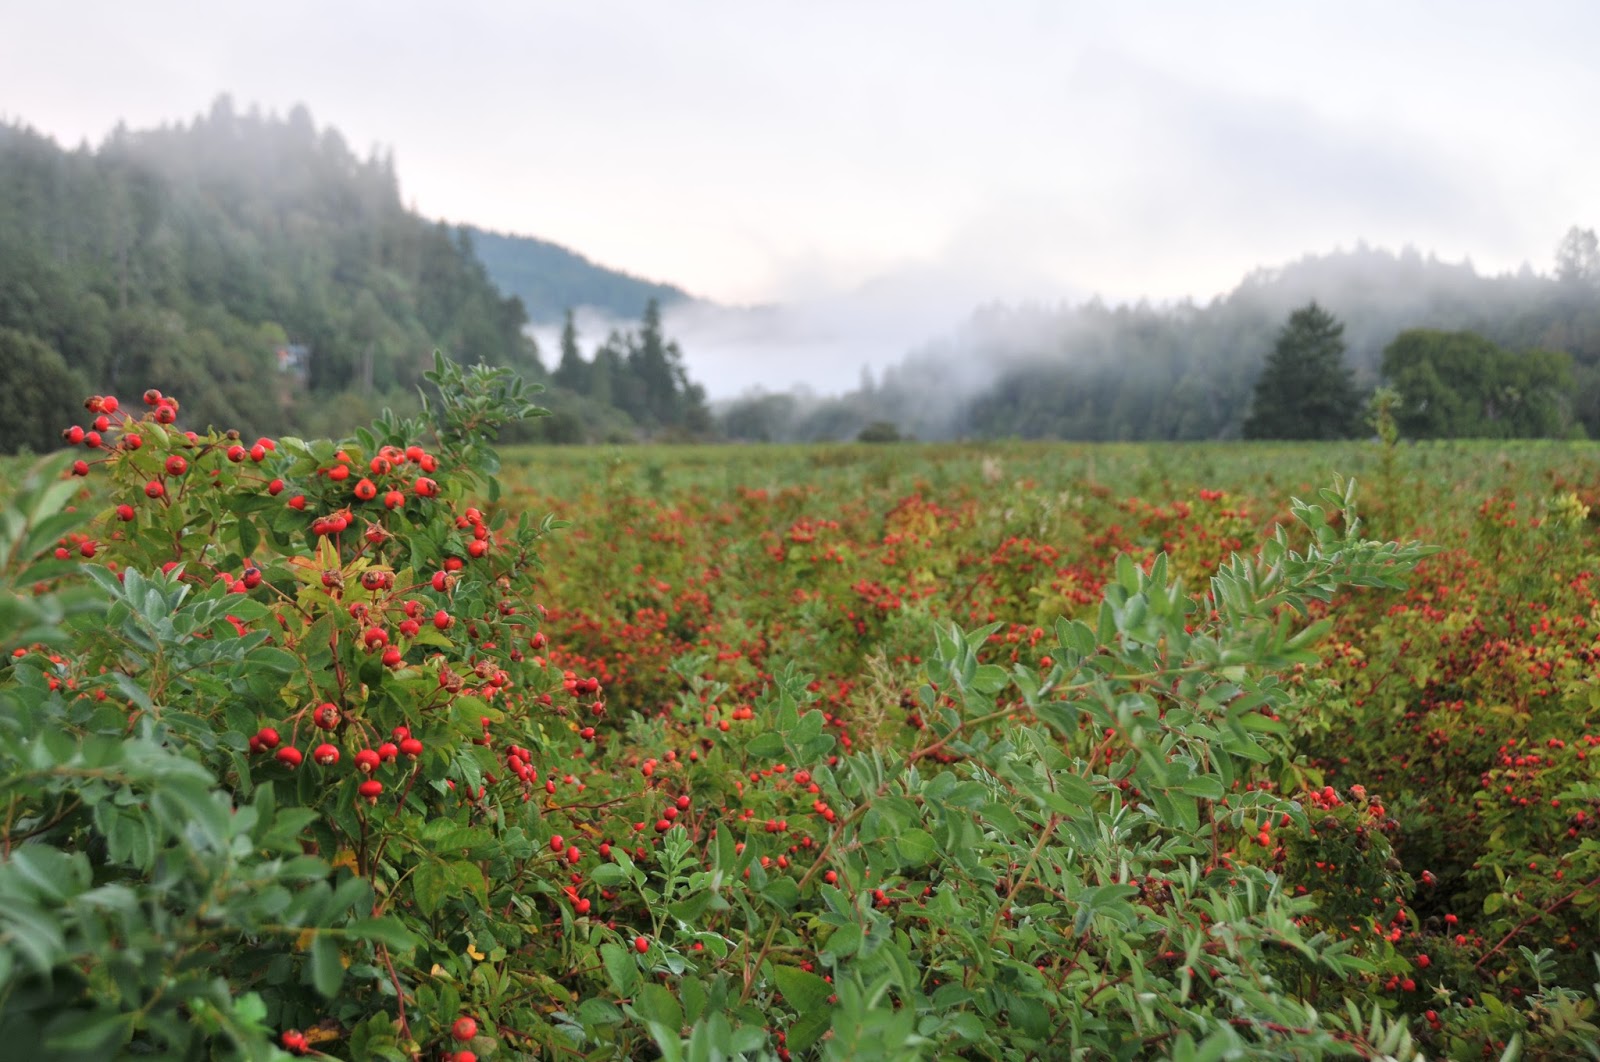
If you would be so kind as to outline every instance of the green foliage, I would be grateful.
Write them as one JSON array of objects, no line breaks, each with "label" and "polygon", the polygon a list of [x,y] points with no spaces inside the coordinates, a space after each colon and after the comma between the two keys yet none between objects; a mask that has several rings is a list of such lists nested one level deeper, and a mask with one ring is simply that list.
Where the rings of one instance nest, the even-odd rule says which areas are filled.
[{"label": "green foliage", "polygon": [[856,436],[856,441],[866,443],[889,443],[901,441],[901,436],[897,426],[893,422],[883,421],[876,421],[863,428]]},{"label": "green foliage", "polygon": [[[61,648],[24,644],[1,676],[0,1027],[36,1054],[270,1057],[278,1047],[337,1058],[534,1057],[761,1059],[1465,1057],[1486,1048],[1556,1059],[1591,1037],[1594,1002],[1580,976],[1600,847],[1555,841],[1557,826],[1600,799],[1575,732],[1563,757],[1509,745],[1485,789],[1475,759],[1438,752],[1475,817],[1449,835],[1485,858],[1423,875],[1412,774],[1377,779],[1382,719],[1409,711],[1372,694],[1345,639],[1390,622],[1395,667],[1439,621],[1392,608],[1438,586],[1409,574],[1455,554],[1365,537],[1345,481],[1267,521],[1225,491],[1159,506],[1093,484],[1097,475],[1126,481],[1149,462],[1103,447],[1088,477],[1035,483],[1081,457],[1054,450],[1020,476],[993,452],[961,479],[956,452],[911,462],[904,448],[805,451],[784,475],[830,488],[781,486],[769,452],[758,456],[770,489],[748,487],[702,449],[687,463],[542,450],[535,469],[503,468],[490,443],[507,421],[539,413],[516,375],[436,358],[423,418],[384,417],[340,442],[181,432],[163,395],[138,419],[116,409],[86,481],[103,513],[88,525],[52,520],[86,480],[20,489],[11,550],[41,594],[88,591],[99,610],[63,619]],[[1518,580],[1589,549],[1581,491],[1561,490],[1532,529],[1505,526],[1514,508],[1486,505],[1476,549],[1537,548]],[[1554,738],[1577,714],[1531,689],[1582,677],[1528,674],[1518,652],[1494,692],[1539,706],[1478,742]],[[1430,888],[1478,899],[1490,938],[1472,947],[1447,942]],[[543,568],[555,522],[531,517],[545,489],[584,512],[558,568]],[[1568,881],[1524,869],[1533,850],[1561,859]],[[1541,776],[1522,805],[1499,800],[1533,765]],[[691,556],[689,540],[759,526]],[[1050,542],[1085,544],[1070,562]]]},{"label": "green foliage", "polygon": [[1339,439],[1353,435],[1361,405],[1352,370],[1344,360],[1343,324],[1313,302],[1289,315],[1256,383],[1251,411],[1241,429],[1246,439]]},{"label": "green foliage", "polygon": [[1420,329],[1404,332],[1385,349],[1381,372],[1399,396],[1395,416],[1400,432],[1414,438],[1492,437],[1497,438],[1567,437],[1572,423],[1568,400],[1574,385],[1572,358],[1561,352],[1531,351],[1520,354],[1504,350],[1480,336],[1469,332],[1447,333]]},{"label": "green foliage", "polygon": [[0,392],[0,453],[48,449],[61,424],[66,422],[86,389],[80,376],[71,369],[58,351],[36,338],[13,328],[0,326],[0,364],[6,368],[7,385]]}]

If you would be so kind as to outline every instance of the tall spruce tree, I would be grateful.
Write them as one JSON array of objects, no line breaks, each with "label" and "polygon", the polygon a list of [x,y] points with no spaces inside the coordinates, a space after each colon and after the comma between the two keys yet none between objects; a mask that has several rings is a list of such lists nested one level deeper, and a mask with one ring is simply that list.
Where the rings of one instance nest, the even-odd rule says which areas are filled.
[{"label": "tall spruce tree", "polygon": [[1246,439],[1338,439],[1351,437],[1358,428],[1361,402],[1353,371],[1344,360],[1343,324],[1314,302],[1292,312],[1280,332],[1255,388],[1252,410],[1241,428]]},{"label": "tall spruce tree", "polygon": [[555,384],[580,394],[589,391],[590,365],[584,361],[579,346],[573,311],[570,307],[566,310],[564,324],[560,339],[560,358],[552,379]]}]

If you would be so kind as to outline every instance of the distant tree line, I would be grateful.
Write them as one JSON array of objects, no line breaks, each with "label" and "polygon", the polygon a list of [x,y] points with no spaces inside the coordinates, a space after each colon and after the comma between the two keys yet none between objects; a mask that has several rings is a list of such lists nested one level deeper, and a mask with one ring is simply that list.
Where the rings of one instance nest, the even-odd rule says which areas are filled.
[{"label": "distant tree line", "polygon": [[[760,393],[718,406],[718,424],[731,439],[851,439],[871,423],[886,422],[919,439],[1010,437],[1092,440],[1196,440],[1270,436],[1321,437],[1364,431],[1363,406],[1372,389],[1385,381],[1402,393],[1401,424],[1410,435],[1600,435],[1600,251],[1593,231],[1574,227],[1559,244],[1553,274],[1480,275],[1468,263],[1450,264],[1408,250],[1398,254],[1364,248],[1257,271],[1232,292],[1209,303],[1028,305],[985,307],[955,334],[928,346],[837,398]],[[1321,381],[1313,393],[1297,390],[1297,371]]]},{"label": "distant tree line", "polygon": [[[1574,381],[1572,357],[1564,352],[1507,350],[1474,333],[1412,328],[1400,334],[1383,352],[1380,377],[1397,398],[1393,411],[1398,431],[1411,438],[1528,437],[1566,437],[1584,432],[1573,418],[1570,398]],[[1293,312],[1283,327],[1255,387],[1251,410],[1241,430],[1246,439],[1344,439],[1365,431],[1364,397],[1344,356],[1343,325],[1314,302]]]},{"label": "distant tree line", "polygon": [[[588,359],[583,355],[572,309],[567,309],[559,344],[559,360],[550,378],[553,415],[539,420],[535,426],[539,440],[553,442],[624,441],[641,434],[654,438],[686,441],[710,439],[716,430],[706,402],[704,389],[689,378],[680,345],[664,336],[659,301],[649,298],[637,330],[612,329]],[[584,418],[584,409],[607,408],[621,415],[610,422]]]}]

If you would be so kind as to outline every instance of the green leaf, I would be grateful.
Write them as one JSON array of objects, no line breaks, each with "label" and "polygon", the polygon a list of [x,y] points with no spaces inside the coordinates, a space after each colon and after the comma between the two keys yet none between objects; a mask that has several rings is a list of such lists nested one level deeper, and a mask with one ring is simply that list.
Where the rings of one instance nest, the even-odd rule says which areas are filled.
[{"label": "green leaf", "polygon": [[629,876],[624,868],[614,863],[602,863],[587,874],[592,883],[604,887],[611,887],[629,882]]},{"label": "green leaf", "polygon": [[795,967],[775,965],[772,970],[773,978],[788,1004],[801,1014],[806,1014],[822,1006],[833,993],[833,986],[816,974]]},{"label": "green leaf", "polygon": [[752,739],[747,746],[747,751],[749,755],[760,758],[773,758],[783,754],[785,746],[782,735],[774,731],[764,731]]},{"label": "green leaf", "polygon": [[352,922],[346,927],[346,931],[352,936],[382,944],[397,951],[409,951],[417,946],[417,939],[409,932],[398,918],[389,917],[359,919]]},{"label": "green leaf", "polygon": [[1196,797],[1213,800],[1221,800],[1225,794],[1221,780],[1216,775],[1201,775],[1188,779],[1178,787],[1179,792]]},{"label": "green leaf", "polygon": [[693,978],[684,978],[680,983],[680,991],[685,1013],[685,1021],[692,1024],[698,1021],[705,1008],[708,997],[707,991],[703,983]]},{"label": "green leaf", "polygon": [[760,892],[764,899],[783,910],[792,910],[799,901],[799,890],[797,884],[790,878],[781,874],[772,878]]},{"label": "green leaf", "polygon": [[669,989],[660,984],[648,983],[640,988],[632,1004],[634,1010],[647,1022],[657,1022],[674,1031],[683,1025],[683,1011],[679,1002]]},{"label": "green leaf", "polygon": [[607,942],[600,947],[601,958],[611,984],[619,996],[626,997],[631,996],[639,979],[639,971],[632,955],[617,942]]},{"label": "green leaf", "polygon": [[444,863],[429,861],[419,864],[412,875],[412,887],[419,911],[425,916],[431,916],[440,909],[450,889],[450,882]]},{"label": "green leaf", "polygon": [[985,806],[982,812],[982,817],[998,830],[1002,835],[1010,837],[1020,835],[1023,831],[1023,826],[1021,821],[1010,808],[1001,802],[995,801]]},{"label": "green leaf", "polygon": [[932,860],[939,850],[933,838],[927,831],[920,829],[909,829],[896,836],[895,846],[902,860],[908,865],[923,865]]},{"label": "green leaf", "polygon": [[331,998],[336,995],[344,978],[345,970],[337,941],[331,934],[319,933],[313,939],[310,950],[310,970],[313,987],[324,997]]},{"label": "green leaf", "polygon": [[45,1043],[48,1048],[58,1051],[91,1053],[100,1057],[112,1057],[119,1054],[114,1048],[127,1042],[133,1031],[138,1015],[133,1012],[109,1012],[84,1020],[80,1018],[73,1021],[71,1031],[51,1036]]}]

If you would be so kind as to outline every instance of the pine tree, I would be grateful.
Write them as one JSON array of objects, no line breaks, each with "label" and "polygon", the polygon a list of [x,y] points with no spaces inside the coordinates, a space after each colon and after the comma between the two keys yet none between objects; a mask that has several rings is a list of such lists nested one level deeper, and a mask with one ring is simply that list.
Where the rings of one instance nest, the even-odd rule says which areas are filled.
[{"label": "pine tree", "polygon": [[566,311],[564,324],[560,340],[560,360],[552,379],[555,384],[577,393],[586,393],[589,389],[590,366],[583,359],[578,343],[573,310],[569,307]]},{"label": "pine tree", "polygon": [[1338,439],[1351,437],[1357,429],[1362,399],[1355,383],[1353,371],[1344,360],[1343,324],[1314,302],[1293,312],[1280,332],[1255,388],[1253,407],[1241,430],[1246,439]]}]

